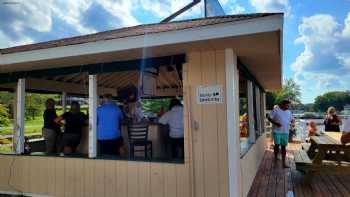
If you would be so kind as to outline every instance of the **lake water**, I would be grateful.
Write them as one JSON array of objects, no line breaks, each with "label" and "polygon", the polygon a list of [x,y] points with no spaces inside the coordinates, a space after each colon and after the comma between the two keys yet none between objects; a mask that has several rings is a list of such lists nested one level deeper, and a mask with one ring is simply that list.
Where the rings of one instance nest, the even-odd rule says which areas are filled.
[{"label": "lake water", "polygon": [[[313,121],[317,124],[317,128],[318,132],[324,131],[324,126],[323,121],[325,120],[321,119],[296,119],[296,137],[294,137],[295,140],[304,142],[307,137],[308,137],[307,124],[308,123],[311,121]],[[343,123],[345,119],[346,118],[342,118]],[[341,125],[341,129],[342,131],[342,127]]]}]

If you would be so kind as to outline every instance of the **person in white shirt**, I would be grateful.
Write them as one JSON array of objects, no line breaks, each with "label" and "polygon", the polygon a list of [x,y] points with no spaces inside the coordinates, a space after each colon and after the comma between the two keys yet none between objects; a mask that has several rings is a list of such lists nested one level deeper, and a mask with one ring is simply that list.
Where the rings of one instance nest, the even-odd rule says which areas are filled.
[{"label": "person in white shirt", "polygon": [[279,107],[275,107],[271,112],[268,117],[268,119],[273,125],[272,129],[273,133],[274,145],[274,149],[275,161],[277,161],[277,159],[279,151],[279,147],[281,146],[281,150],[283,165],[284,169],[289,167],[286,163],[286,146],[288,145],[289,131],[290,123],[292,122],[293,118],[291,111],[289,109],[290,101],[285,99],[279,104]]},{"label": "person in white shirt", "polygon": [[169,110],[169,111],[164,114],[159,120],[159,123],[165,125],[169,125],[169,130],[170,128],[169,134],[172,152],[172,157],[175,158],[183,158],[184,156],[184,128],[183,111],[183,107],[181,103],[178,99],[172,99],[170,103]]},{"label": "person in white shirt", "polygon": [[341,143],[344,144],[350,143],[350,117],[346,119],[344,125],[343,132],[341,138]]}]

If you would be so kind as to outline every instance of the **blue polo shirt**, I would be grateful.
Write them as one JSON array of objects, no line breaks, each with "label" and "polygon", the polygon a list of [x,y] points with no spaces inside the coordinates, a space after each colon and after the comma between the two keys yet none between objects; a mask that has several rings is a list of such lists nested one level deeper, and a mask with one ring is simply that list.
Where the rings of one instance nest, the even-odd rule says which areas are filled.
[{"label": "blue polo shirt", "polygon": [[110,140],[115,139],[121,136],[120,126],[120,122],[123,118],[123,114],[119,107],[114,103],[112,102],[108,102],[100,106],[97,110],[97,139],[100,140]]}]

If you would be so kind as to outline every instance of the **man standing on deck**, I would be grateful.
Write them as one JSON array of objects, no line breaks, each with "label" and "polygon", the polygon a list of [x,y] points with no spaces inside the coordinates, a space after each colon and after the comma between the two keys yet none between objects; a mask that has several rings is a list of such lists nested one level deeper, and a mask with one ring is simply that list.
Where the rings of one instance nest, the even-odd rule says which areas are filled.
[{"label": "man standing on deck", "polygon": [[279,107],[272,110],[268,117],[268,119],[273,125],[272,132],[273,130],[274,148],[275,161],[277,161],[279,151],[279,147],[281,146],[283,167],[288,168],[289,167],[286,162],[286,147],[288,144],[289,130],[290,124],[293,119],[291,111],[289,109],[290,101],[286,99],[284,99],[279,105]]}]

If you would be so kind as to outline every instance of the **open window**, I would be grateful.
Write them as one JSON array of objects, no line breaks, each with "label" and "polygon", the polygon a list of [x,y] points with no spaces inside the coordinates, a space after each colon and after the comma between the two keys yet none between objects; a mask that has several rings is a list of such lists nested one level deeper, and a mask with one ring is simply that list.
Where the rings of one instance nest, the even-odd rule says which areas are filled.
[{"label": "open window", "polygon": [[[25,145],[32,155],[80,156],[85,157],[90,153],[91,149],[97,150],[97,157],[131,160],[166,161],[184,162],[184,137],[182,64],[185,60],[184,55],[176,55],[174,56],[125,61],[103,64],[97,64],[85,66],[63,68],[41,71],[27,71],[25,82],[26,97],[24,113],[27,126],[24,130],[26,139]],[[103,113],[108,115],[104,117],[111,116],[107,110],[100,110],[105,104],[107,94],[109,103],[113,103],[113,109],[118,107],[120,118],[116,118],[109,121],[103,121]],[[45,118],[45,113],[48,108],[48,99],[54,103],[53,108],[47,116],[51,118],[50,123],[46,125]],[[119,142],[114,141],[106,146],[110,149],[117,149],[117,152],[104,152],[102,146],[106,148],[104,141],[119,139],[123,139]],[[109,138],[101,137],[100,133],[111,128],[108,132],[117,132],[116,137]],[[97,118],[96,137],[91,133],[93,115]],[[74,110],[79,104],[79,117],[75,117]],[[96,101],[96,110],[92,112],[91,102]],[[96,97],[91,92],[92,88],[97,92]],[[48,151],[48,144],[55,147]],[[49,141],[55,135],[55,141]],[[27,135],[33,135],[30,139]],[[90,86],[95,83],[96,87]]]},{"label": "open window", "polygon": [[264,94],[262,89],[255,78],[249,72],[246,68],[241,65],[239,71],[239,99],[240,103],[239,107],[240,117],[240,144],[241,156],[243,156],[256,141],[264,132],[264,114]]}]

